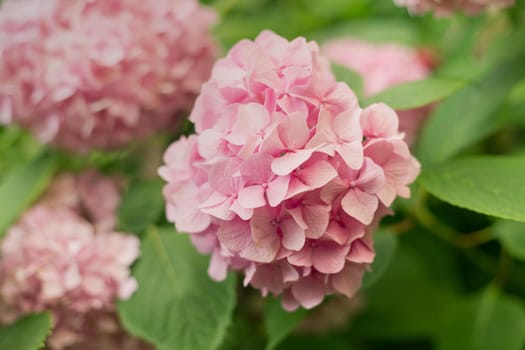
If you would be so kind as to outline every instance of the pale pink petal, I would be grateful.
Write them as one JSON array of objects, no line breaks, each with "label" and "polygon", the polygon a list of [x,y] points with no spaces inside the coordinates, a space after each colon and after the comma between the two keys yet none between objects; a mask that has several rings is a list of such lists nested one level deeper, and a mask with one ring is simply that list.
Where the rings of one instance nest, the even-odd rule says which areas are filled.
[{"label": "pale pink petal", "polygon": [[258,208],[263,206],[267,203],[264,196],[265,194],[264,188],[260,185],[254,185],[252,186],[248,186],[244,188],[239,192],[238,199],[239,204],[243,207],[248,208]]},{"label": "pale pink petal", "polygon": [[332,165],[326,161],[321,160],[314,163],[310,165],[306,166],[301,170],[300,177],[302,181],[312,189],[316,189],[325,185],[337,176],[337,172]]},{"label": "pale pink petal", "polygon": [[395,136],[398,134],[399,122],[396,112],[386,105],[382,103],[374,104],[366,108],[361,115],[361,123],[363,130],[363,135],[367,137],[378,138],[385,138]]},{"label": "pale pink petal", "polygon": [[281,221],[280,226],[282,230],[283,235],[282,239],[282,243],[285,248],[296,251],[300,250],[304,246],[305,240],[305,234],[304,230],[296,223],[294,219],[289,218]]},{"label": "pale pink petal", "polygon": [[250,244],[251,240],[250,226],[245,222],[237,219],[231,221],[223,222],[220,226],[217,232],[217,237],[221,243],[227,248],[233,251],[238,252],[245,248]]},{"label": "pale pink petal", "polygon": [[219,251],[214,251],[211,257],[210,262],[208,268],[208,275],[214,280],[219,282],[225,280],[227,276],[227,271],[228,265],[224,258],[220,255]]},{"label": "pale pink petal", "polygon": [[347,254],[350,249],[350,246],[342,246],[333,242],[334,243],[326,242],[328,243],[323,243],[313,249],[312,259],[313,265],[318,271],[323,273],[332,274],[340,272],[343,268],[345,264]]},{"label": "pale pink petal", "polygon": [[373,262],[375,255],[374,250],[365,243],[362,239],[358,239],[353,242],[352,243],[350,251],[348,254],[347,259],[353,262],[358,263],[369,263]]},{"label": "pale pink petal", "polygon": [[346,164],[349,167],[353,169],[358,169],[362,166],[364,159],[363,148],[360,142],[352,142],[339,144],[335,147],[336,152],[339,154]]},{"label": "pale pink petal", "polygon": [[290,176],[277,176],[274,180],[270,181],[266,190],[266,195],[270,206],[274,207],[282,203],[288,191],[288,187],[290,182]]},{"label": "pale pink petal", "polygon": [[307,226],[306,235],[308,238],[315,239],[320,238],[326,232],[328,225],[330,213],[330,207],[325,205],[309,205],[303,207],[303,217],[305,222]]},{"label": "pale pink petal", "polygon": [[273,157],[268,154],[262,153],[258,153],[246,159],[243,163],[240,170],[242,176],[246,181],[249,185],[256,184],[263,184],[268,183],[271,179],[272,175],[271,168]]},{"label": "pale pink petal", "polygon": [[347,214],[356,219],[364,224],[369,224],[373,221],[374,214],[378,207],[378,200],[377,196],[369,194],[358,189],[355,188],[348,191],[346,195],[342,198],[341,203],[343,209]]},{"label": "pale pink petal", "polygon": [[256,133],[263,129],[264,129],[270,118],[267,110],[262,105],[253,103],[242,105],[240,105],[237,113],[236,120],[231,129],[231,133],[225,138],[230,142],[237,145],[242,145],[246,143],[250,137],[254,137]]},{"label": "pale pink petal", "polygon": [[274,173],[280,176],[284,176],[289,174],[309,159],[314,151],[314,149],[306,149],[304,150],[299,150],[288,152],[283,155],[273,159],[271,168]]},{"label": "pale pink petal", "polygon": [[346,264],[342,271],[336,274],[331,277],[331,282],[334,289],[350,298],[354,296],[354,295],[361,286],[362,277],[364,273],[364,269],[366,265],[356,264]]},{"label": "pale pink petal", "polygon": [[286,149],[290,150],[294,150],[302,148],[305,146],[309,138],[310,130],[307,125],[306,118],[307,116],[300,113],[292,113],[285,119],[281,123],[278,127],[278,133],[281,140]]},{"label": "pale pink petal", "polygon": [[320,280],[311,276],[300,280],[296,283],[292,285],[292,294],[303,307],[307,309],[310,309],[320,304],[324,298],[325,288],[323,282]]},{"label": "pale pink petal", "polygon": [[290,312],[294,311],[300,306],[299,304],[293,295],[291,289],[287,289],[283,292],[282,299],[282,304],[284,309]]},{"label": "pale pink petal", "polygon": [[258,237],[258,242],[252,242],[238,254],[243,258],[256,262],[261,263],[268,263],[272,262],[275,258],[277,254],[280,247],[280,242],[279,238],[275,233],[272,237],[270,234],[264,237]]},{"label": "pale pink petal", "polygon": [[294,253],[287,257],[287,261],[291,264],[297,266],[304,267],[308,267],[312,266],[313,262],[312,256],[313,252],[312,247],[308,245],[306,245],[299,251]]}]

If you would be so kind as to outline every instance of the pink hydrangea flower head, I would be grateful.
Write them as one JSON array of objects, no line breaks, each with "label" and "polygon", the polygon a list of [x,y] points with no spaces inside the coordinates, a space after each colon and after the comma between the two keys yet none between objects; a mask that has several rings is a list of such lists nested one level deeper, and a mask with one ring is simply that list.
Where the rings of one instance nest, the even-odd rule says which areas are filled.
[{"label": "pink hydrangea flower head", "polygon": [[115,299],[128,299],[137,288],[137,282],[130,274],[130,267],[139,254],[139,241],[135,236],[115,232],[116,214],[121,195],[119,179],[104,176],[92,170],[76,174],[62,174],[54,180],[37,204],[22,216],[18,223],[10,228],[0,248],[0,305],[3,310],[0,314],[0,322],[10,322],[25,314],[45,310],[51,311],[54,317],[55,327],[47,344],[53,349],[73,348],[77,349],[88,348],[86,338],[95,337],[100,348],[118,349],[121,344],[141,344],[127,336],[117,322],[114,306]]},{"label": "pink hydrangea flower head", "polygon": [[43,205],[37,205],[24,215],[18,224],[10,229],[2,245],[0,265],[0,300],[11,310],[2,315],[4,322],[9,322],[23,314],[44,310],[52,310],[56,318],[57,330],[51,337],[50,344],[60,348],[76,340],[70,326],[75,327],[74,323],[63,322],[62,318],[72,313],[80,318],[85,313],[96,310],[113,311],[115,298],[128,299],[135,290],[138,284],[130,274],[129,267],[139,254],[139,240],[134,236],[111,232],[98,233],[91,224],[67,208],[50,208]]},{"label": "pink hydrangea flower head", "polygon": [[49,207],[66,207],[80,215],[83,216],[99,229],[112,230],[116,224],[116,217],[121,198],[121,190],[122,188],[120,179],[116,177],[105,176],[94,170],[88,170],[77,174],[67,173],[58,175],[52,182],[47,190],[42,196],[38,203],[44,204]]},{"label": "pink hydrangea flower head", "polygon": [[[369,96],[379,93],[398,84],[425,79],[431,73],[434,63],[430,55],[423,50],[417,50],[393,43],[374,44],[354,38],[348,37],[340,39],[335,39],[327,42],[322,46],[322,51],[332,62],[348,67],[361,75],[364,83],[364,93]],[[420,108],[397,111],[399,119],[399,129],[405,133],[405,139],[411,146],[415,141],[424,121],[429,114],[431,108],[428,106]]]},{"label": "pink hydrangea flower head", "polygon": [[386,105],[378,104],[361,110],[355,95],[347,85],[336,81],[326,58],[320,55],[317,44],[300,38],[289,41],[270,31],[264,31],[254,41],[244,40],[235,45],[226,56],[215,64],[210,81],[205,83],[190,118],[195,124],[197,134],[175,141],[167,150],[159,174],[167,183],[164,189],[167,217],[179,231],[190,233],[193,243],[200,252],[212,256],[209,268],[209,275],[216,280],[224,279],[228,270],[243,270],[245,275],[244,282],[266,293],[281,295],[284,307],[291,310],[300,306],[310,308],[319,304],[325,295],[337,293],[350,297],[359,289],[362,276],[374,258],[372,233],[396,196],[409,196],[408,186],[419,173],[419,164],[411,155],[399,129],[396,113]]},{"label": "pink hydrangea flower head", "polygon": [[455,12],[461,11],[469,15],[475,15],[481,12],[491,9],[505,8],[511,6],[515,3],[515,0],[437,0],[393,0],[399,6],[407,7],[412,14],[420,14],[428,12],[432,12],[437,16],[441,17],[444,16],[448,16]]},{"label": "pink hydrangea flower head", "polygon": [[100,149],[115,148],[164,128],[174,126],[182,112],[189,111],[204,81],[208,78],[217,50],[208,30],[215,21],[215,13],[199,5],[198,0],[169,0],[147,1],[123,0],[6,0],[0,10],[0,123],[17,123],[31,130],[41,140],[72,150],[84,152],[94,148]]}]

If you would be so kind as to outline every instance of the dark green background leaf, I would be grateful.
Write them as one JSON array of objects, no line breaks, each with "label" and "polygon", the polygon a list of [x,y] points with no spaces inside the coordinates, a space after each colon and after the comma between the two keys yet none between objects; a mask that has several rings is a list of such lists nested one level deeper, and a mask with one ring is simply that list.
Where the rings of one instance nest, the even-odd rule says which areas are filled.
[{"label": "dark green background leaf", "polygon": [[50,333],[52,326],[52,322],[50,314],[46,313],[41,313],[37,314],[32,314],[18,320],[10,326],[0,327],[0,350],[37,350],[43,348],[45,340]]},{"label": "dark green background leaf", "polygon": [[374,234],[374,248],[376,255],[372,264],[369,272],[365,273],[362,284],[363,289],[370,287],[379,281],[387,269],[395,253],[397,246],[397,239],[392,233],[385,230],[381,230]]},{"label": "dark green background leaf", "polygon": [[420,184],[429,192],[439,198],[456,206],[484,214],[512,220],[525,221],[525,208],[524,204],[525,194],[524,180],[525,176],[525,158],[479,156],[457,160],[442,165],[424,169],[419,179]]},{"label": "dark green background leaf", "polygon": [[270,297],[266,300],[264,316],[264,322],[268,337],[268,342],[265,350],[272,350],[276,348],[282,340],[294,330],[304,318],[307,314],[307,311],[301,308],[293,312],[289,312],[284,310],[279,300]]},{"label": "dark green background leaf", "polygon": [[465,148],[482,139],[497,129],[501,122],[498,116],[498,112],[515,84],[521,80],[525,74],[524,56],[520,55],[513,59],[502,63],[479,82],[467,85],[438,106],[423,130],[418,145],[418,158],[424,165],[442,162],[457,154]]},{"label": "dark green background leaf", "polygon": [[469,298],[451,308],[443,328],[437,340],[438,350],[454,350],[458,349],[471,350],[521,350],[525,345],[525,313],[522,304],[515,299],[501,294],[498,290],[490,287],[481,294]]},{"label": "dark green background leaf", "polygon": [[160,216],[164,208],[164,200],[162,194],[162,190],[163,182],[159,179],[152,179],[133,182],[126,193],[123,197],[118,212],[118,228],[120,231],[138,234],[142,233],[151,225],[155,224],[157,220]]},{"label": "dark green background leaf", "polygon": [[231,321],[235,300],[235,278],[230,276],[222,283],[213,282],[207,274],[208,258],[197,253],[186,235],[176,233],[173,228],[166,228],[159,231],[150,229],[142,244],[140,259],[134,271],[140,287],[130,300],[118,304],[119,313],[126,328],[134,334],[153,343],[161,349],[172,350],[213,350],[219,346]]},{"label": "dark green background leaf", "polygon": [[525,260],[525,223],[507,220],[501,220],[494,225],[494,229],[495,235],[509,254],[518,259]]},{"label": "dark green background leaf", "polygon": [[366,98],[363,103],[365,106],[374,103],[382,102],[397,110],[402,110],[425,106],[431,103],[439,101],[449,96],[459,89],[465,83],[461,81],[435,77],[422,80],[400,84],[370,97]]},{"label": "dark green background leaf", "polygon": [[45,153],[14,169],[5,177],[0,185],[0,206],[1,210],[0,221],[0,239],[5,233],[9,226],[16,220],[23,210],[27,208],[45,189],[49,182],[54,172],[55,166],[54,158],[50,155]]}]

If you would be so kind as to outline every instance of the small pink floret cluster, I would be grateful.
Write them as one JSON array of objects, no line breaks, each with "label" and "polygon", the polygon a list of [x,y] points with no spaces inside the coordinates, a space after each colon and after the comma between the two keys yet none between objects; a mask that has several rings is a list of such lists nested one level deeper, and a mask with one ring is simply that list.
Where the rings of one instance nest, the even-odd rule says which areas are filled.
[{"label": "small pink floret cluster", "polygon": [[264,31],[253,41],[244,40],[235,45],[226,57],[215,64],[211,79],[204,85],[190,118],[195,124],[196,134],[173,143],[165,153],[165,164],[158,172],[168,182],[164,189],[167,206],[167,216],[180,232],[189,232],[198,251],[212,255],[208,274],[217,281],[225,278],[228,269],[243,270],[245,274],[245,286],[249,284],[267,294],[282,295],[283,306],[290,311],[298,307],[311,308],[321,303],[325,295],[337,293],[351,297],[360,287],[362,275],[374,258],[372,234],[379,221],[397,196],[409,197],[409,185],[419,173],[419,164],[411,155],[402,134],[398,130],[398,119],[395,112],[386,105],[377,104],[361,110],[353,92],[346,84],[335,81],[328,60],[321,56],[317,45],[302,38],[289,41],[269,31]]},{"label": "small pink floret cluster", "polygon": [[[333,62],[348,67],[361,75],[364,85],[364,93],[368,96],[373,95],[399,84],[423,79],[430,75],[434,64],[433,59],[427,52],[406,47],[398,44],[388,43],[374,44],[354,38],[333,39],[322,46],[322,53]],[[419,108],[397,111],[400,131],[405,133],[405,139],[409,145],[413,144],[417,138],[422,125],[431,110],[429,106]]]},{"label": "small pink floret cluster", "polygon": [[120,332],[114,313],[115,298],[128,299],[137,288],[137,282],[130,274],[130,266],[139,254],[139,241],[135,236],[114,232],[114,218],[118,200],[118,185],[114,180],[103,178],[93,171],[78,175],[64,175],[59,177],[39,203],[23,215],[19,222],[10,228],[0,250],[0,322],[10,322],[25,314],[49,309],[54,315],[55,328],[47,343],[54,349],[60,349],[85,340],[88,335],[104,338],[107,334],[116,334]]},{"label": "small pink floret cluster", "polygon": [[437,16],[448,16],[457,11],[461,11],[469,15],[475,15],[481,12],[491,9],[499,9],[512,6],[515,2],[515,0],[393,0],[397,5],[407,7],[412,14],[420,14],[428,12],[432,12]]},{"label": "small pink floret cluster", "polygon": [[68,149],[83,152],[93,149],[105,149],[119,147],[137,138],[144,137],[162,128],[176,126],[181,112],[189,111],[203,82],[208,79],[216,52],[216,47],[209,33],[210,26],[215,22],[215,13],[199,5],[198,0],[159,0],[151,1],[117,0],[5,0],[0,12],[0,124],[18,123],[33,131],[42,142],[50,142]]}]

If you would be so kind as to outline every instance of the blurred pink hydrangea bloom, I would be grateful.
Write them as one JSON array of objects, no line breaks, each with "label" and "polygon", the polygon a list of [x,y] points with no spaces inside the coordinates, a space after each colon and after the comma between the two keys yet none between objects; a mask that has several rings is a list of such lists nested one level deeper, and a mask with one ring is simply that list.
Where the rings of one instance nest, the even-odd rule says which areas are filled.
[{"label": "blurred pink hydrangea bloom", "polygon": [[267,294],[282,295],[283,306],[290,311],[298,307],[311,308],[319,304],[327,294],[339,293],[351,297],[360,287],[362,275],[374,258],[372,233],[389,206],[397,196],[409,197],[409,185],[419,173],[419,164],[411,155],[402,135],[398,130],[398,118],[392,109],[380,103],[361,110],[354,94],[346,84],[336,82],[327,59],[319,55],[318,45],[301,38],[289,41],[269,31],[264,31],[254,41],[244,40],[235,45],[226,56],[215,64],[211,78],[204,86],[190,117],[195,124],[197,134],[179,140],[171,145],[164,155],[165,164],[158,171],[167,182],[163,192],[167,202],[167,217],[182,232],[189,232],[198,251],[212,255],[209,271],[210,276],[218,281],[224,278],[228,269],[243,270],[245,274],[245,286],[249,284]]},{"label": "blurred pink hydrangea bloom", "polygon": [[397,5],[407,7],[412,14],[420,14],[428,12],[432,12],[437,16],[448,16],[457,11],[461,11],[469,15],[474,15],[492,8],[503,8],[511,6],[515,3],[515,0],[393,0]]},{"label": "blurred pink hydrangea bloom", "polygon": [[61,349],[83,341],[92,334],[109,344],[109,339],[124,338],[115,316],[114,303],[116,298],[128,299],[137,288],[137,282],[130,274],[130,266],[139,254],[139,241],[135,236],[114,232],[116,210],[120,199],[117,181],[105,178],[94,172],[88,172],[78,175],[61,175],[39,202],[21,217],[19,222],[9,229],[0,249],[0,322],[10,322],[25,314],[49,309],[54,315],[55,328],[47,343],[54,349]]},{"label": "blurred pink hydrangea bloom", "polygon": [[176,125],[182,112],[189,111],[204,81],[208,79],[217,50],[209,30],[216,17],[214,12],[199,5],[198,0],[158,0],[152,1],[118,0],[7,0],[2,4],[0,15],[0,124],[17,123],[33,131],[39,139],[72,150],[84,152],[94,148],[103,149],[115,148],[164,128]]},{"label": "blurred pink hydrangea bloom", "polygon": [[[361,75],[363,80],[365,95],[373,95],[399,84],[424,79],[432,72],[433,60],[427,52],[415,50],[395,43],[383,44],[373,44],[353,38],[334,39],[324,44],[321,52],[332,61],[338,64],[348,67]],[[410,146],[414,143],[424,120],[429,115],[430,107],[423,107],[409,110],[397,111],[399,118],[399,130],[405,133],[405,139]]]}]

